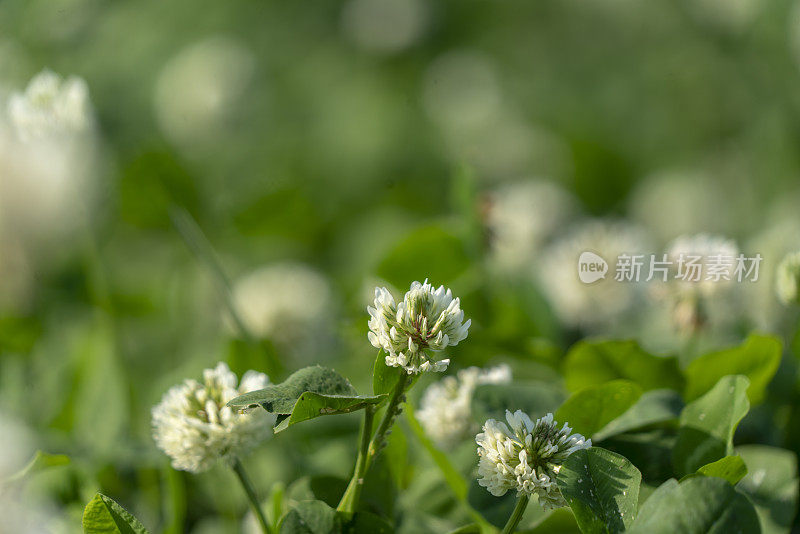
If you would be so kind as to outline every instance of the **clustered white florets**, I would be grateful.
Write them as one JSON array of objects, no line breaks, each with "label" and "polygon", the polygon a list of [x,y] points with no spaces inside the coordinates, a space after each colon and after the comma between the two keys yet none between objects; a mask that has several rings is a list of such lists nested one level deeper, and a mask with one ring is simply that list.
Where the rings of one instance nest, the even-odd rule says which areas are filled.
[{"label": "clustered white florets", "polygon": [[474,433],[477,428],[471,417],[471,401],[475,388],[481,384],[505,384],[511,382],[511,368],[504,364],[484,370],[476,367],[460,370],[455,377],[449,376],[428,387],[422,397],[417,418],[428,436],[441,448],[450,449]]},{"label": "clustered white florets", "polygon": [[198,473],[208,470],[220,459],[231,461],[250,450],[257,444],[270,436],[275,417],[262,410],[240,413],[226,405],[228,401],[245,393],[265,388],[270,382],[266,375],[253,371],[246,372],[237,386],[237,376],[222,362],[214,368],[204,370],[202,383],[191,379],[170,389],[152,412],[153,420],[153,433],[157,446],[169,456],[175,469]]},{"label": "clustered white florets", "polygon": [[16,93],[11,96],[8,103],[8,114],[20,138],[24,141],[49,137],[54,135],[78,133],[87,129],[90,119],[88,87],[83,79],[73,76],[65,79],[49,70],[44,70],[31,80],[24,93]]},{"label": "clustered white florets", "polygon": [[374,307],[367,307],[370,317],[368,338],[373,346],[384,350],[387,354],[385,361],[388,366],[405,368],[409,375],[425,371],[440,372],[446,370],[450,359],[435,360],[432,353],[443,351],[447,346],[454,346],[467,337],[471,320],[464,321],[464,314],[460,307],[460,298],[453,298],[451,291],[441,286],[435,289],[426,280],[423,284],[414,281],[401,302],[397,304],[388,289],[379,287],[375,291]]},{"label": "clustered white florets", "polygon": [[484,424],[483,431],[476,436],[479,458],[479,484],[487,489],[492,495],[502,496],[509,490],[516,490],[518,495],[536,495],[541,506],[545,509],[567,506],[555,480],[563,462],[575,451],[591,447],[591,441],[578,434],[571,434],[571,429],[566,422],[560,429],[550,413],[534,422],[522,410],[513,413],[506,411],[507,424],[491,419]]}]

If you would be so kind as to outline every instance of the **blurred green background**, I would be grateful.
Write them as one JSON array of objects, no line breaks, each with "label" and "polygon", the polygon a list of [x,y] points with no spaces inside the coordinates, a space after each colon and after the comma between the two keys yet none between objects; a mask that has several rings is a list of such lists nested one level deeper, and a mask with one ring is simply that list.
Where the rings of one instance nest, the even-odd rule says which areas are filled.
[{"label": "blurred green background", "polygon": [[[72,465],[41,474],[29,490],[48,499],[64,518],[64,532],[77,531],[82,507],[99,488],[126,505],[157,532],[237,532],[246,506],[231,475],[221,469],[196,477],[173,471],[150,437],[150,409],[169,387],[222,359],[238,374],[252,368],[267,371],[275,382],[312,361],[334,366],[366,392],[375,351],[366,340],[366,307],[376,284],[404,291],[413,279],[451,286],[473,323],[469,340],[451,352],[455,368],[506,358],[515,362],[515,374],[558,382],[558,359],[573,341],[587,334],[635,336],[659,350],[684,346],[671,329],[655,342],[647,333],[661,328],[620,319],[601,325],[572,324],[554,312],[535,270],[548,247],[574,226],[594,218],[616,218],[647,232],[652,253],[683,233],[709,232],[735,239],[743,252],[764,254],[763,275],[752,295],[737,287],[735,327],[707,327],[707,344],[739,341],[753,327],[787,336],[797,316],[774,302],[771,274],[784,253],[799,249],[800,105],[800,10],[794,2],[745,0],[576,0],[492,3],[475,1],[349,0],[345,2],[6,0],[0,1],[0,103],[44,68],[86,79],[94,117],[93,171],[83,194],[68,198],[64,218],[78,222],[69,232],[47,227],[29,235],[20,229],[41,213],[35,201],[0,226],[0,408],[32,431],[37,448],[70,455]],[[349,476],[359,420],[347,417],[315,423],[265,445],[251,459],[261,492],[305,474]],[[419,516],[457,517],[434,479],[414,487],[428,499]],[[525,203],[526,183],[557,190],[555,204]],[[251,334],[237,330],[227,311],[228,302],[241,307]],[[427,530],[408,511],[407,532]],[[790,360],[781,372],[791,386],[795,366]],[[220,265],[233,287],[231,300],[216,266]],[[761,435],[758,439],[781,446],[784,436]]]}]

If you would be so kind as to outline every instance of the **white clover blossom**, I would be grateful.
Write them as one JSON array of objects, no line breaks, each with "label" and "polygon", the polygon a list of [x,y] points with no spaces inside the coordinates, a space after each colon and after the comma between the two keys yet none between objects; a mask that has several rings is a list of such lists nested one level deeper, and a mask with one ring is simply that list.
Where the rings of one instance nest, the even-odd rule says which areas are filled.
[{"label": "white clover blossom", "polygon": [[566,191],[554,182],[543,180],[528,180],[504,185],[490,193],[486,222],[490,235],[491,261],[503,270],[517,271],[530,265],[543,246],[565,222],[574,209],[574,201]]},{"label": "white clover blossom", "polygon": [[[326,277],[307,265],[293,262],[279,262],[260,267],[236,280],[232,289],[234,303],[241,318],[248,330],[258,337],[268,338],[278,344],[279,348],[298,360],[312,354],[325,353],[318,348],[329,341],[331,309],[333,305],[332,291]],[[226,317],[232,330],[233,323]]]},{"label": "white clover blossom", "polygon": [[780,263],[777,268],[775,290],[779,300],[785,305],[800,303],[800,293],[798,289],[800,285],[800,252],[795,252],[787,255]]},{"label": "white clover blossom", "polygon": [[521,409],[513,413],[506,411],[507,424],[491,419],[484,424],[483,431],[476,436],[479,458],[478,483],[495,496],[501,496],[510,490],[516,490],[518,495],[537,496],[539,504],[546,510],[567,505],[558,488],[555,480],[563,462],[575,451],[591,447],[591,441],[578,434],[571,434],[571,429],[566,422],[560,429],[550,413],[534,422]]},{"label": "white clover blossom", "polygon": [[26,141],[67,134],[75,134],[86,130],[90,123],[89,97],[87,83],[81,78],[72,75],[67,80],[46,68],[32,79],[23,93],[15,93],[10,96],[8,103],[8,115],[20,139]]},{"label": "white clover blossom", "polygon": [[219,363],[215,368],[203,370],[203,382],[190,379],[170,389],[159,404],[153,408],[153,435],[158,447],[169,456],[175,469],[198,473],[208,470],[220,459],[231,461],[250,450],[261,441],[271,436],[274,417],[261,409],[242,413],[227,406],[227,402],[242,394],[265,388],[270,382],[266,375],[253,371],[246,371],[238,385],[236,376],[225,363]]},{"label": "white clover blossom", "polygon": [[374,347],[384,350],[387,354],[385,361],[387,366],[404,368],[409,375],[426,371],[442,372],[448,367],[449,359],[435,360],[433,353],[440,352],[449,346],[454,346],[467,337],[471,320],[464,321],[464,314],[460,307],[460,298],[453,298],[451,291],[441,286],[434,288],[426,279],[424,283],[413,282],[401,302],[397,304],[388,289],[381,287],[376,288],[375,293],[374,307],[367,308],[370,317],[368,339]]},{"label": "white clover blossom", "polygon": [[33,78],[23,92],[13,92],[0,108],[0,223],[14,229],[14,234],[29,255],[50,258],[74,241],[68,237],[85,221],[86,212],[94,208],[98,165],[98,144],[91,128],[92,116],[86,83],[81,78],[71,77],[65,80],[53,72],[45,70]]},{"label": "white clover blossom", "polygon": [[504,364],[486,369],[475,367],[460,370],[456,376],[448,376],[428,387],[422,397],[419,410],[415,415],[428,436],[442,449],[451,449],[474,433],[477,426],[472,420],[470,403],[475,389],[479,384],[505,384],[511,382],[511,368],[507,365]]},{"label": "white clover blossom", "polygon": [[[684,278],[679,279],[679,286],[681,291],[700,292],[706,295],[710,295],[718,292],[725,287],[732,277],[739,250],[736,242],[723,236],[700,233],[700,234],[679,236],[668,245],[667,250],[668,257],[673,264],[675,270],[682,269]],[[718,281],[709,277],[708,265],[719,260],[728,265],[728,278],[721,277]],[[694,280],[686,276],[692,274],[686,264],[692,258],[699,258],[699,263],[703,265],[703,269],[700,273],[699,280]]]},{"label": "white clover blossom", "polygon": [[[649,249],[647,236],[639,227],[623,221],[599,219],[594,219],[577,224],[543,250],[536,274],[542,290],[559,318],[567,325],[608,334],[610,327],[618,328],[626,322],[621,319],[632,314],[643,301],[643,284],[618,282],[614,280],[615,265],[620,254],[642,254]],[[586,251],[591,251],[601,256],[609,265],[609,271],[605,278],[591,284],[585,284],[580,281],[577,270],[579,256]]]}]

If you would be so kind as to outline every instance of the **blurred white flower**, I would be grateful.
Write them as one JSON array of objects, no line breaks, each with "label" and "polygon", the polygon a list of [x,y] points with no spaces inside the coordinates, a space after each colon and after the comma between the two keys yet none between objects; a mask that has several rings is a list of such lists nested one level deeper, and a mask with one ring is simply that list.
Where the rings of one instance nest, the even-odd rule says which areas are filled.
[{"label": "blurred white flower", "polygon": [[56,136],[78,134],[87,130],[91,122],[88,88],[84,80],[74,76],[65,79],[49,70],[44,70],[32,79],[23,93],[14,93],[10,96],[8,104],[8,115],[17,135],[24,141],[28,141]]},{"label": "blurred white flower", "polygon": [[565,190],[553,182],[541,180],[530,180],[503,185],[490,194],[486,222],[490,233],[492,262],[504,270],[516,271],[529,266],[541,248],[565,222],[574,209],[573,200]]},{"label": "blurred white flower", "polygon": [[[643,231],[636,226],[622,221],[592,220],[578,224],[542,251],[537,274],[542,289],[560,319],[569,326],[596,330],[619,324],[619,318],[631,313],[640,302],[643,284],[632,282],[618,282],[614,280],[615,265],[620,254],[647,254],[648,242]],[[590,284],[583,284],[578,277],[578,259],[584,251],[595,252],[609,264],[609,271],[604,278]]]},{"label": "blurred white flower", "polygon": [[[672,266],[679,278],[672,277],[675,287],[681,292],[697,292],[707,295],[711,295],[729,287],[732,280],[739,251],[738,247],[734,241],[725,237],[701,233],[700,234],[680,236],[667,246],[668,259],[673,262]],[[718,279],[709,272],[709,264],[714,262],[717,257],[726,265],[727,279],[723,275]],[[699,258],[699,263],[703,268],[699,273],[696,280],[691,276],[690,265],[692,258]]]},{"label": "blurred white flower", "polygon": [[265,388],[270,382],[266,375],[253,371],[246,372],[238,385],[236,375],[222,362],[214,368],[204,370],[202,382],[190,379],[170,389],[152,410],[153,434],[157,446],[169,456],[175,469],[198,473],[208,470],[220,459],[231,461],[248,452],[260,442],[270,437],[274,416],[262,410],[255,410],[242,413],[235,411],[225,404],[241,394]]},{"label": "blurred white flower", "polygon": [[539,504],[546,510],[566,506],[555,480],[563,462],[575,451],[592,447],[591,441],[578,434],[571,434],[571,429],[566,422],[560,429],[550,413],[534,422],[521,409],[513,413],[506,411],[507,424],[491,419],[484,424],[483,431],[476,436],[479,458],[478,483],[493,495],[501,496],[510,490],[516,490],[518,495],[537,496]]},{"label": "blurred white flower", "polygon": [[65,238],[80,225],[93,202],[93,181],[97,154],[91,128],[92,116],[85,82],[75,76],[65,80],[50,71],[44,71],[33,79],[24,93],[13,93],[7,104],[7,116],[0,116],[0,220],[0,225],[14,229],[14,236],[28,252],[50,256],[70,241]]},{"label": "blurred white flower", "polygon": [[448,376],[428,387],[422,397],[417,418],[428,436],[441,448],[450,449],[474,433],[477,425],[472,421],[470,404],[474,390],[479,384],[503,384],[511,382],[511,368],[504,364],[484,370],[475,366],[460,370],[456,377]]},{"label": "blurred white flower", "polygon": [[350,0],[344,7],[342,14],[342,27],[346,36],[359,46],[370,51],[388,53],[394,52],[407,48],[417,42],[423,34],[428,22],[428,12],[426,4],[421,0]]},{"label": "blurred white flower", "polygon": [[255,61],[251,52],[239,42],[227,37],[215,36],[204,39],[185,48],[165,64],[157,80],[155,90],[155,110],[159,124],[167,137],[181,148],[188,151],[198,151],[198,145],[202,148],[224,136],[230,125],[229,119],[234,106],[247,89],[253,74]]},{"label": "blurred white flower", "polygon": [[232,292],[234,304],[247,329],[256,336],[269,339],[280,345],[283,350],[291,352],[293,357],[300,357],[328,338],[330,312],[333,305],[330,284],[323,275],[308,266],[297,263],[285,262],[264,266],[240,278],[234,283]]},{"label": "blurred white flower", "polygon": [[775,289],[779,300],[785,305],[800,303],[800,292],[797,291],[800,284],[800,252],[795,252],[786,256],[780,263],[777,268]]},{"label": "blurred white flower", "polygon": [[426,279],[424,283],[413,282],[401,302],[397,304],[388,289],[379,287],[375,289],[374,307],[367,308],[370,317],[368,338],[373,346],[386,352],[386,365],[404,368],[410,374],[427,371],[442,372],[448,367],[449,359],[435,360],[433,353],[442,351],[449,346],[454,346],[467,337],[471,320],[464,321],[464,314],[460,307],[460,298],[453,298],[451,291],[441,286],[434,288]]},{"label": "blurred white flower", "polygon": [[[664,303],[668,306],[673,325],[676,331],[683,335],[691,335],[708,326],[713,326],[713,331],[718,333],[738,317],[733,311],[740,309],[735,303],[736,296],[732,291],[739,250],[735,242],[725,237],[706,234],[681,235],[667,246],[667,260],[672,262],[668,282],[655,284],[651,287],[650,295],[654,301]],[[713,265],[717,265],[720,273],[718,277],[713,272]]]}]

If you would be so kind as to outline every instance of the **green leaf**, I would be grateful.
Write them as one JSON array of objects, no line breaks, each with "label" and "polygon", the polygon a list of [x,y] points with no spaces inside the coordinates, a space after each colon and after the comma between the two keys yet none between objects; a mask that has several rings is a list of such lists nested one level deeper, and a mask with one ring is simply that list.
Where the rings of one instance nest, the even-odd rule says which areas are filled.
[{"label": "green leaf", "polygon": [[636,520],[629,531],[633,534],[726,534],[731,532],[755,533],[760,532],[757,514],[753,506],[744,495],[738,492],[725,480],[715,477],[693,477],[679,484],[673,479],[666,482],[655,491],[642,506]]},{"label": "green leaf", "polygon": [[684,404],[679,394],[673,390],[662,389],[646,391],[634,405],[595,434],[592,438],[598,441],[617,435],[639,429],[656,424],[677,421]]},{"label": "green leaf", "polygon": [[235,398],[228,402],[228,406],[236,408],[246,408],[255,405],[259,405],[270,413],[283,414],[291,414],[295,404],[304,392],[311,392],[324,395],[331,395],[347,397],[357,395],[356,391],[347,379],[343,377],[334,370],[317,365],[303,368],[295,372],[280,384],[271,385],[264,389],[250,392]]},{"label": "green leaf", "polygon": [[566,396],[562,388],[543,382],[519,382],[511,384],[488,384],[480,385],[475,389],[471,401],[472,415],[480,425],[488,419],[504,420],[506,410],[522,410],[534,419],[555,411],[564,401]]},{"label": "green leaf", "polygon": [[634,383],[626,380],[615,380],[600,385],[588,387],[574,394],[564,402],[557,412],[555,418],[561,424],[568,422],[574,431],[589,437],[629,409],[642,396],[642,389]]},{"label": "green leaf", "polygon": [[280,534],[327,534],[340,533],[342,528],[341,521],[335,510],[322,501],[311,500],[297,503],[282,519],[279,530]]},{"label": "green leaf", "polygon": [[737,484],[737,490],[746,495],[755,506],[761,525],[763,534],[789,533],[798,507],[798,488],[797,459],[794,452],[782,449],[761,445],[747,445],[736,448],[736,452],[742,457],[749,469],[747,475]]},{"label": "green leaf", "polygon": [[672,453],[676,439],[675,431],[660,428],[646,431],[626,433],[610,437],[602,441],[602,446],[624,456],[634,463],[642,474],[644,479],[652,483],[659,483],[668,479],[673,476],[674,472],[672,461]]},{"label": "green leaf", "polygon": [[466,480],[452,464],[447,455],[437,448],[427,436],[419,423],[414,416],[414,409],[409,405],[405,405],[405,416],[413,434],[429,454],[443,475],[447,484],[452,492],[458,500],[467,506],[468,511],[475,522],[479,523],[483,528],[491,528],[487,521],[477,511],[473,509],[468,500],[468,485]]},{"label": "green leaf", "polygon": [[621,532],[631,525],[636,514],[641,475],[637,468],[624,457],[602,448],[594,447],[572,453],[563,464],[557,478],[559,489],[570,506],[583,533],[610,533]]},{"label": "green leaf", "polygon": [[745,375],[750,381],[750,387],[747,393],[751,403],[758,403],[763,400],[767,386],[777,371],[781,359],[782,347],[781,341],[775,336],[753,335],[748,337],[746,341],[740,346],[703,355],[692,361],[685,370],[687,380],[685,398],[689,401],[696,399],[711,389],[724,375]]},{"label": "green leaf", "polygon": [[373,395],[387,394],[391,393],[395,387],[404,370],[396,367],[390,367],[385,364],[385,353],[379,349],[373,368]]},{"label": "green leaf", "polygon": [[331,369],[319,366],[314,366],[301,369],[292,374],[282,383],[239,396],[228,402],[229,406],[240,409],[258,405],[267,411],[279,415],[274,432],[280,432],[292,425],[321,416],[349,413],[362,409],[370,405],[380,405],[387,395],[367,396],[359,396],[349,381]]},{"label": "green leaf", "polygon": [[570,508],[560,508],[553,511],[533,527],[521,530],[519,534],[580,534],[581,531]]},{"label": "green leaf", "polygon": [[362,409],[369,405],[377,405],[385,400],[386,395],[372,396],[344,396],[326,395],[310,392],[305,392],[298,398],[290,415],[281,419],[274,429],[277,434],[292,425],[318,417],[326,415],[334,415],[348,413]]},{"label": "green leaf", "polygon": [[512,513],[516,505],[517,498],[514,492],[508,492],[501,497],[497,497],[488,492],[485,488],[479,485],[476,478],[473,478],[469,484],[467,496],[467,501],[472,509],[480,513],[483,518],[496,527],[503,527]]},{"label": "green leaf", "polygon": [[683,386],[683,378],[678,367],[677,360],[673,357],[661,357],[650,354],[643,349],[633,340],[584,340],[574,344],[565,357],[563,372],[567,388],[572,392],[591,386],[618,379],[625,379],[635,382],[645,391],[662,388],[681,390]]},{"label": "green leaf", "polygon": [[404,411],[409,425],[413,433],[417,439],[428,452],[444,476],[446,482],[459,501],[466,502],[468,490],[467,483],[459,472],[453,466],[446,455],[436,447],[427,436],[419,423],[414,416],[413,408],[407,404]]},{"label": "green leaf", "polygon": [[673,453],[673,466],[680,477],[694,472],[703,466],[733,453],[733,435],[738,424],[750,409],[746,393],[750,381],[744,376],[724,376],[709,392],[686,406],[681,414],[679,432]]},{"label": "green leaf", "polygon": [[392,429],[386,440],[386,446],[382,454],[387,461],[388,468],[394,482],[398,489],[406,489],[411,482],[413,476],[414,470],[413,466],[409,464],[408,451],[408,442],[404,431],[401,425],[395,424]]},{"label": "green leaf", "polygon": [[462,240],[440,224],[433,224],[419,227],[413,230],[398,242],[379,263],[376,272],[378,276],[398,288],[407,288],[409,280],[428,278],[440,285],[456,279],[468,269],[473,263],[468,256]]},{"label": "green leaf", "polygon": [[37,451],[34,456],[25,467],[5,480],[7,482],[13,482],[46,470],[53,467],[64,466],[70,464],[70,458],[62,454],[52,454],[41,451]]},{"label": "green leaf", "polygon": [[384,519],[377,515],[370,512],[360,511],[354,514],[350,520],[345,523],[342,529],[342,534],[391,534],[395,531],[392,525]]},{"label": "green leaf", "polygon": [[147,529],[132,515],[112,499],[98,492],[85,508],[82,520],[83,529],[85,534],[148,534]]},{"label": "green leaf", "polygon": [[448,534],[481,534],[482,531],[480,525],[473,523],[455,529],[448,532]]},{"label": "green leaf", "polygon": [[688,479],[689,477],[702,476],[711,476],[721,478],[734,485],[742,479],[747,473],[747,468],[744,462],[740,456],[727,456],[721,459],[703,466],[698,469],[696,473],[687,475],[681,481]]}]

